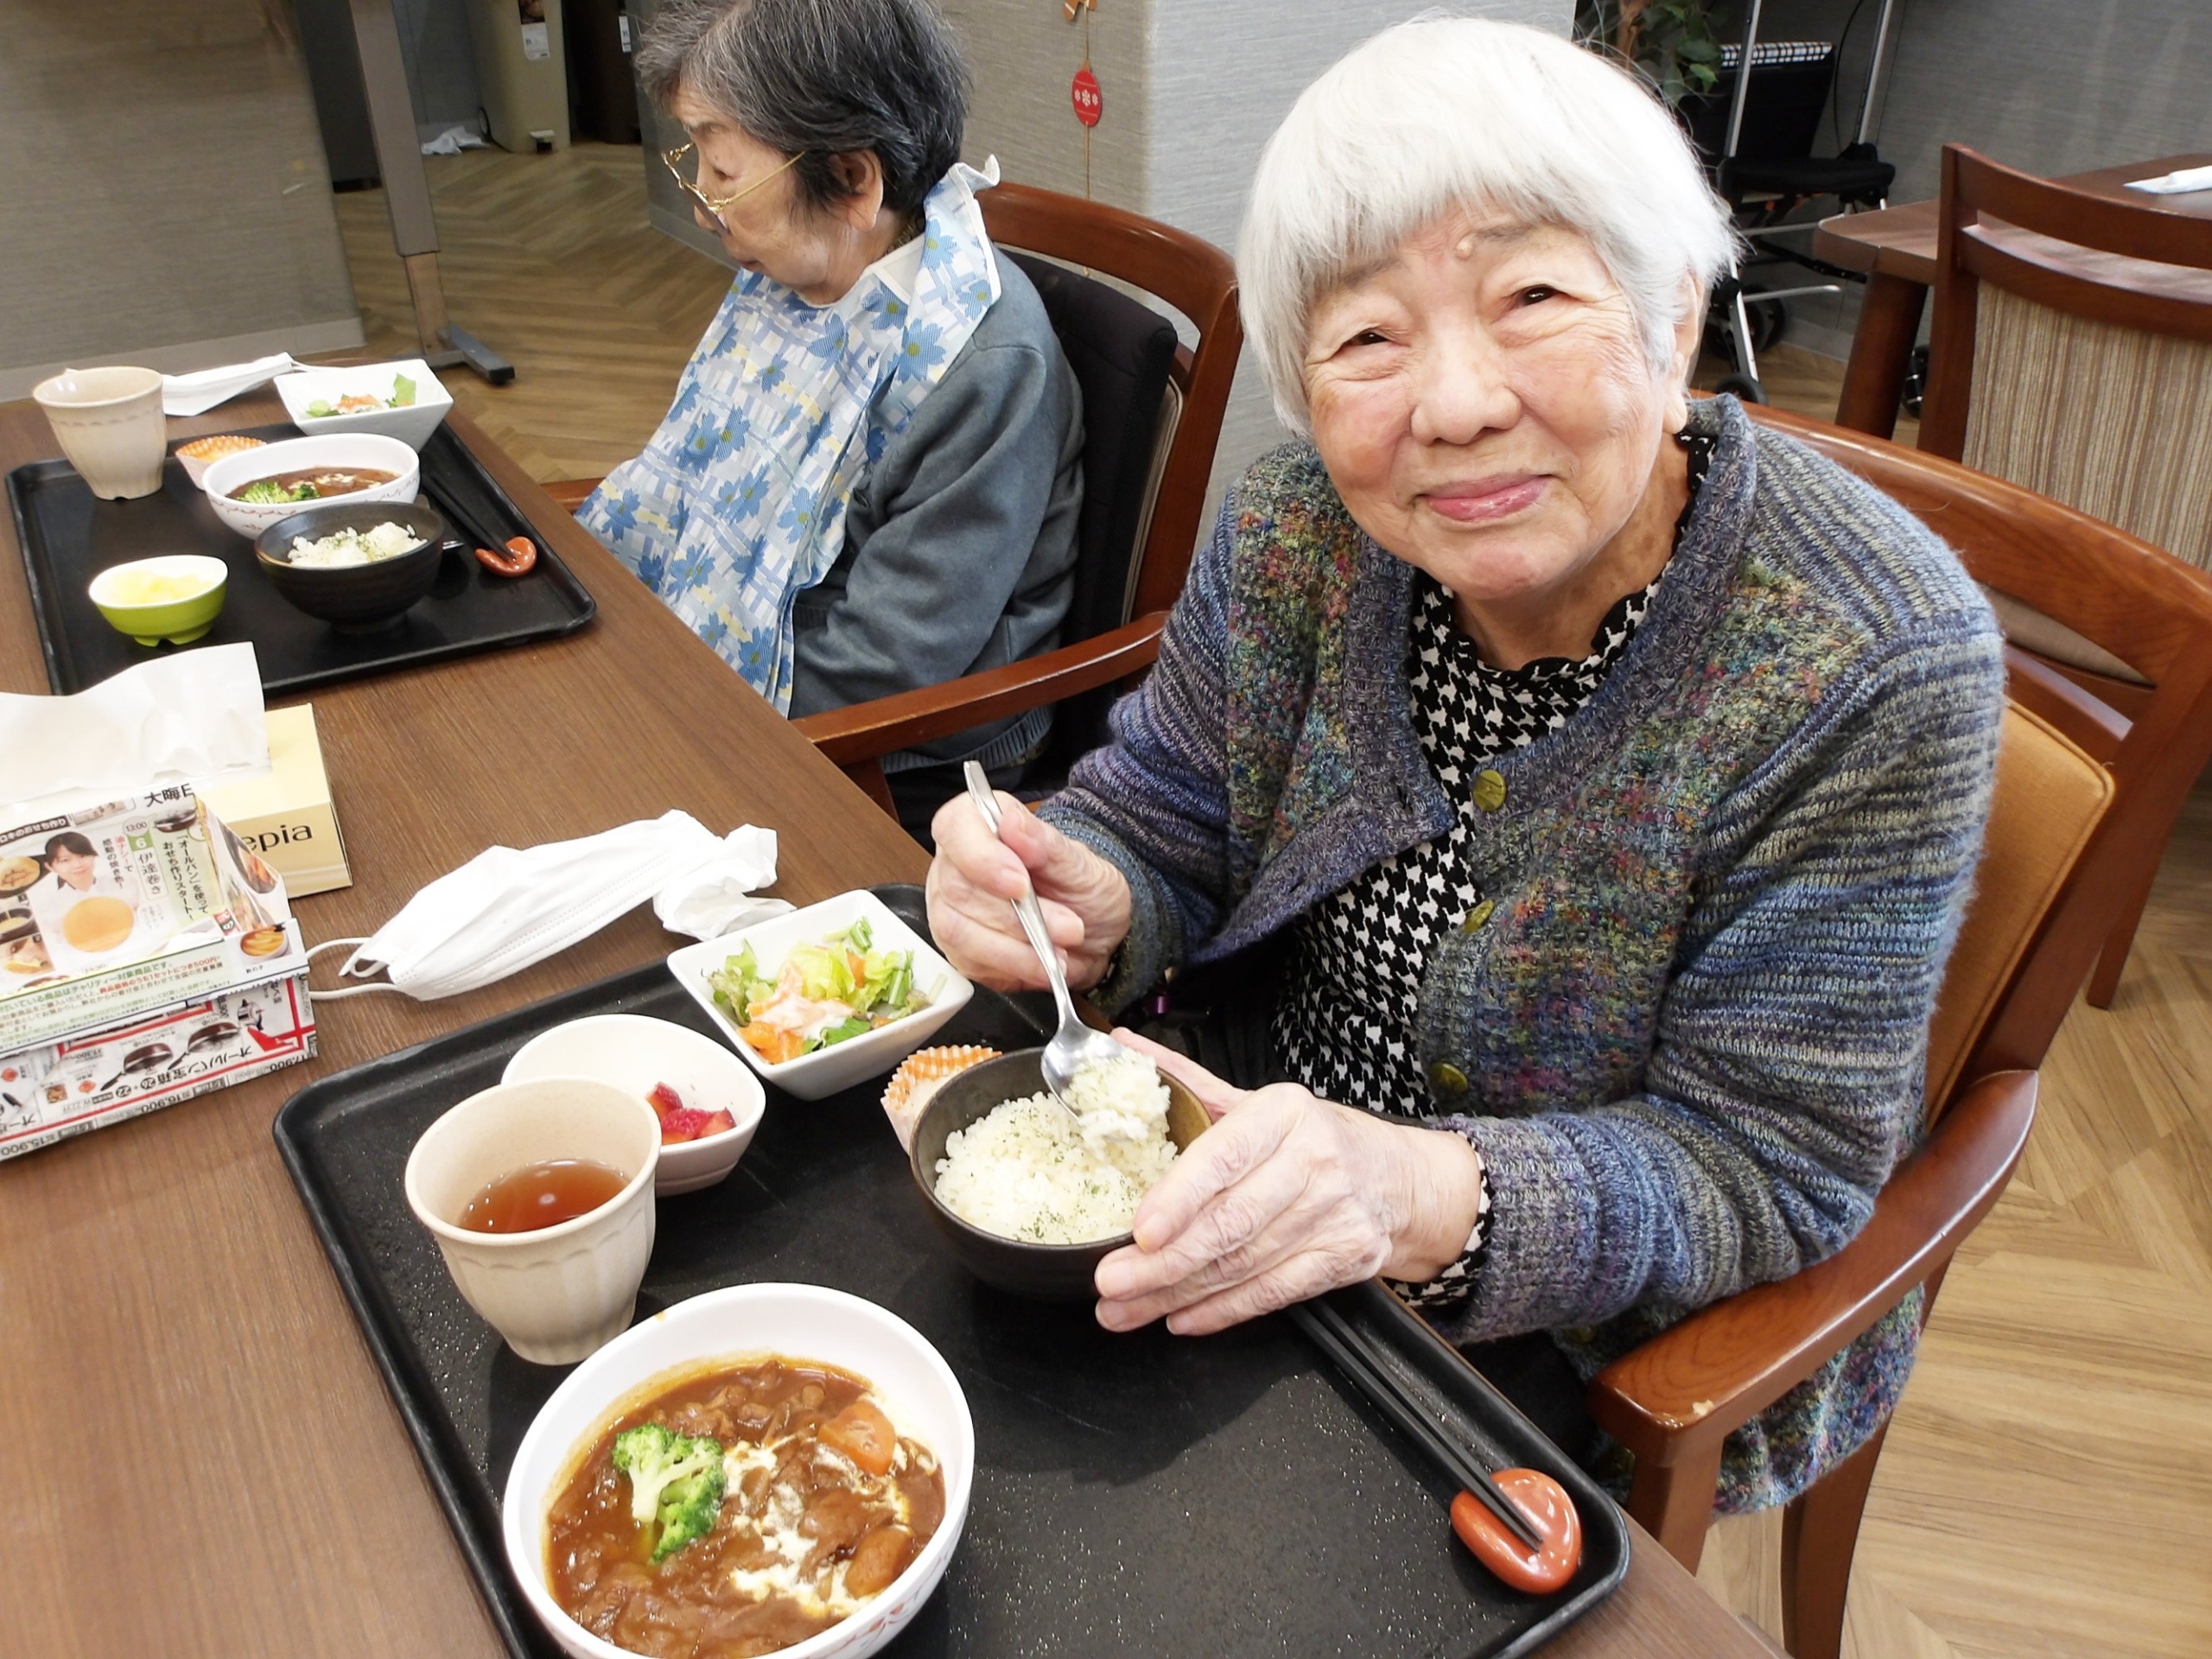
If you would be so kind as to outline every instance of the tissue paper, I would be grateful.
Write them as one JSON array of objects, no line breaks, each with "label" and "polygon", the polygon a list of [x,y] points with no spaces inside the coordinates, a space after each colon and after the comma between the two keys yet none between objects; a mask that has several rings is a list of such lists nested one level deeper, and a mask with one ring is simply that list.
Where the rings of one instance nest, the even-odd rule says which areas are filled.
[{"label": "tissue paper", "polygon": [[181,784],[207,786],[265,773],[270,766],[260,677],[251,645],[210,646],[153,658],[70,697],[0,693],[0,755],[7,758],[0,779],[0,823],[23,823]]},{"label": "tissue paper", "polygon": [[170,417],[197,416],[280,374],[304,367],[286,353],[280,353],[246,363],[223,365],[179,375],[164,375],[162,381],[162,413]]}]

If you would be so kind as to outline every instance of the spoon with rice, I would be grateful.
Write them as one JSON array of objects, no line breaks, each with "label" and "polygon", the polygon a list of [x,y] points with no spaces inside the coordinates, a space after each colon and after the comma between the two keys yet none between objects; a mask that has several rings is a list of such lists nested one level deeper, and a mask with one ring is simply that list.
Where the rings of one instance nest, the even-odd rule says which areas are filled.
[{"label": "spoon with rice", "polygon": [[[1131,1064],[1151,1071],[1149,1062],[1084,1022],[1075,1007],[1033,887],[1010,902],[1043,967],[1058,1007],[1058,1027],[1040,1054],[1040,1069],[1047,1093],[1085,1130],[1092,1128],[1094,1117],[1104,1120],[1096,1126],[1109,1138],[1127,1138],[1130,1132],[1119,1112],[1087,1113],[1077,1101],[1077,1081],[1080,1073],[1093,1072],[1102,1077]],[[981,766],[971,760],[963,767],[969,793],[993,836],[1000,836],[1001,809]]]}]

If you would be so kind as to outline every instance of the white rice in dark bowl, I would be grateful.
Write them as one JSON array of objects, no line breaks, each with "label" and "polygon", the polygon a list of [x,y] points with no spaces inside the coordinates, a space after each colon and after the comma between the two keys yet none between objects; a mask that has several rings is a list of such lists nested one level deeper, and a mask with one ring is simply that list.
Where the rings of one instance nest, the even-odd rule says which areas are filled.
[{"label": "white rice in dark bowl", "polygon": [[951,1212],[981,1230],[1005,1238],[1042,1244],[1077,1244],[1109,1238],[1128,1231],[1142,1196],[1164,1175],[1177,1154],[1167,1132],[1168,1090],[1148,1060],[1133,1055],[1127,1060],[1080,1071],[1071,1090],[1082,1127],[1043,1093],[1006,1102],[967,1128],[950,1135],[937,1167],[936,1196]]}]

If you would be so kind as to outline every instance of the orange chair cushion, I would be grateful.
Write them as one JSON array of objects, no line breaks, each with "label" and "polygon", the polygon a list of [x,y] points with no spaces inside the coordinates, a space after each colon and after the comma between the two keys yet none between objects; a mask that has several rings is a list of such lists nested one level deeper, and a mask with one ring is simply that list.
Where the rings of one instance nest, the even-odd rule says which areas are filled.
[{"label": "orange chair cushion", "polygon": [[2012,702],[2007,705],[1991,811],[1975,884],[1946,974],[1930,1027],[1926,1093],[1931,1119],[1948,1103],[1969,1051],[2032,943],[2036,932],[2113,798],[2111,773],[2047,721]]}]

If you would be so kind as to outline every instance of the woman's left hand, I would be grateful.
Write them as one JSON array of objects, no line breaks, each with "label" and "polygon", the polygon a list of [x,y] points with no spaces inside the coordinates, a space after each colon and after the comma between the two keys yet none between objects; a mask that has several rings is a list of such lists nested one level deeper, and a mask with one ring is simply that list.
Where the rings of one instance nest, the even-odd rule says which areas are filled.
[{"label": "woman's left hand", "polygon": [[1138,1206],[1134,1243],[1105,1257],[1096,1272],[1100,1324],[1127,1331],[1163,1317],[1178,1335],[1210,1332],[1377,1274],[1418,1281],[1433,1276],[1460,1255],[1478,1214],[1481,1160],[1462,1135],[1392,1123],[1322,1100],[1297,1084],[1238,1090],[1182,1056],[1125,1030],[1114,1036],[1192,1090],[1217,1122],[1184,1153]]}]

